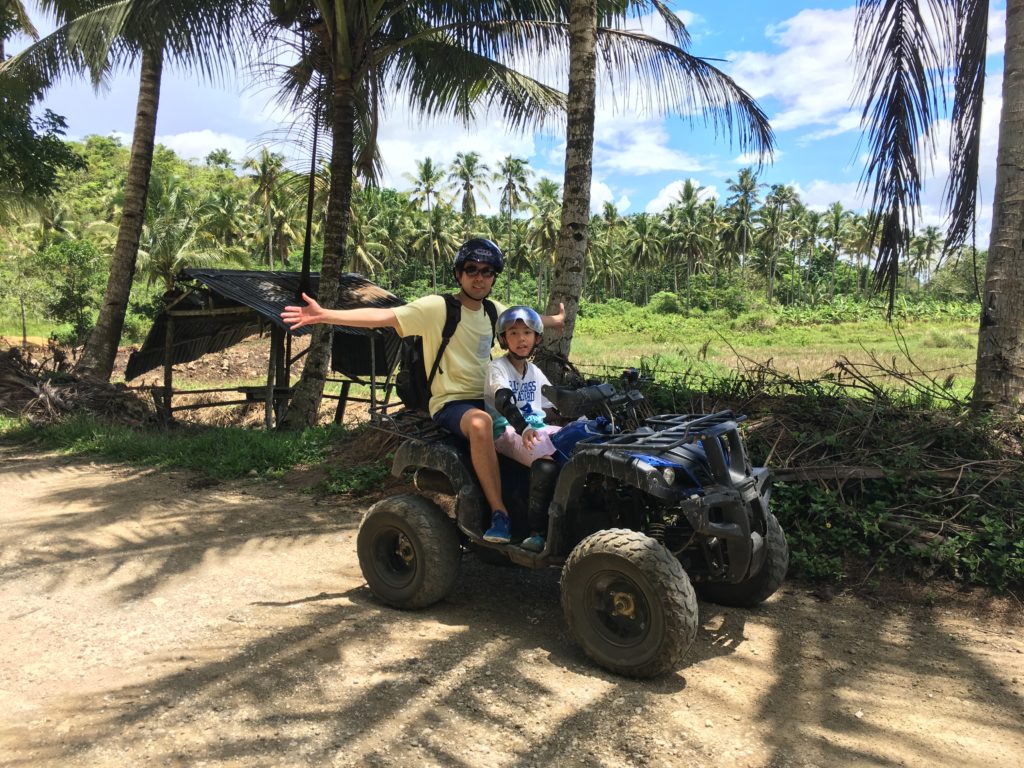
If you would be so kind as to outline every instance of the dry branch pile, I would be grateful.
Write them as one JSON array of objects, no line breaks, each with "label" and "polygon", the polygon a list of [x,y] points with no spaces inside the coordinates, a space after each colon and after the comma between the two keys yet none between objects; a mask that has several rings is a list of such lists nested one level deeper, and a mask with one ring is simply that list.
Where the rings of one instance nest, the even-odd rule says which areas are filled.
[{"label": "dry branch pile", "polygon": [[23,416],[35,423],[49,423],[72,414],[88,414],[131,425],[147,423],[155,419],[155,408],[122,385],[114,385],[81,379],[67,372],[58,370],[53,358],[44,358],[38,362],[15,346],[0,354],[0,412],[15,416]]}]

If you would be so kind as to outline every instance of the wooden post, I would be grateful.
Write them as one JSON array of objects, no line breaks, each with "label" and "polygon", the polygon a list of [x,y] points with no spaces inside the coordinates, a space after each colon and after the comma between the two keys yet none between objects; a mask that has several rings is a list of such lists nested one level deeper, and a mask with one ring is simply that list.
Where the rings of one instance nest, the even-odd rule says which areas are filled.
[{"label": "wooden post", "polygon": [[273,357],[275,373],[274,378],[275,395],[274,408],[275,423],[279,423],[283,417],[288,404],[288,354],[285,343],[286,334],[283,328],[274,323],[271,327],[271,344],[275,351]]},{"label": "wooden post", "polygon": [[171,315],[167,314],[166,320],[165,339],[164,372],[163,397],[162,396],[161,417],[168,424],[173,420],[172,403],[173,371],[173,341],[174,337],[173,330],[174,321]]},{"label": "wooden post", "polygon": [[275,376],[277,368],[276,361],[277,351],[276,336],[275,332],[277,326],[272,324],[270,338],[270,350],[267,374],[265,396],[265,426],[268,430],[273,428],[274,404],[274,392]]},{"label": "wooden post", "polygon": [[346,381],[341,384],[341,390],[337,407],[334,419],[334,424],[342,424],[347,402],[351,382]]}]

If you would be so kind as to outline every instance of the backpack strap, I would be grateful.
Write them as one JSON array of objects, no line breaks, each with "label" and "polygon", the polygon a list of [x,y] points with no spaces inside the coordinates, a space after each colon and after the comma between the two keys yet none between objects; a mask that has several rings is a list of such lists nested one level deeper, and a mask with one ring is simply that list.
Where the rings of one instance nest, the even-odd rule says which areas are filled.
[{"label": "backpack strap", "polygon": [[446,317],[442,332],[442,338],[433,364],[427,380],[428,391],[438,371],[443,354],[461,319],[461,303],[456,296],[448,294],[444,296],[446,308]]},{"label": "backpack strap", "polygon": [[[461,319],[461,303],[455,295],[447,294],[444,296],[446,307],[446,317],[442,332],[442,338],[438,351],[427,380],[429,390],[439,369],[443,354]],[[483,299],[482,304],[490,322],[492,332],[491,339],[492,347],[495,339],[497,316],[497,310],[495,304],[490,299]]]},{"label": "backpack strap", "polygon": [[495,304],[489,299],[482,299],[483,306],[489,318],[492,332],[491,339],[491,344],[492,348],[495,341],[497,317],[497,310]]}]

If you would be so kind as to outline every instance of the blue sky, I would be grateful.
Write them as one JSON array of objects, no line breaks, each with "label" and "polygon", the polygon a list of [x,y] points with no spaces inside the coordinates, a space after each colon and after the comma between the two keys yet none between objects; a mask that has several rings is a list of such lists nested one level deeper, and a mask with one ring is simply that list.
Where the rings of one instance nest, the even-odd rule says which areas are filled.
[{"label": "blue sky", "polygon": [[[863,161],[858,155],[859,105],[851,105],[853,74],[851,55],[854,2],[819,2],[718,0],[714,2],[671,2],[693,37],[692,54],[713,58],[762,104],[776,130],[778,151],[774,162],[759,173],[761,182],[795,185],[805,203],[820,209],[839,199],[851,210],[863,207],[857,188]],[[711,194],[725,195],[728,182],[748,161],[728,139],[678,117],[646,116],[629,108],[620,94],[603,88],[599,97],[592,204],[595,210],[610,200],[624,213],[662,211],[687,178],[695,180]],[[156,139],[186,157],[202,158],[213,148],[226,147],[236,159],[255,152],[260,144],[273,142],[286,116],[267,103],[268,93],[247,89],[242,78],[220,87],[208,87],[173,69],[164,76]],[[439,163],[450,163],[457,151],[477,151],[493,169],[507,153],[528,158],[535,173],[561,180],[565,136],[512,134],[498,119],[469,126],[415,122],[400,108],[389,114],[380,136],[387,186],[408,188],[404,175],[415,171],[415,162],[429,156]],[[93,133],[122,135],[127,145],[134,118],[137,72],[116,77],[108,91],[97,95],[86,82],[63,83],[50,92],[44,104],[67,118],[71,139]],[[988,240],[1001,82],[1004,2],[994,2],[989,39],[989,69],[985,106],[979,239]],[[939,204],[947,169],[941,154],[936,160],[925,190],[923,223],[943,225]],[[936,128],[939,148],[945,146],[949,127],[941,122]],[[485,213],[495,209],[497,194],[490,194],[490,205],[479,205]],[[36,13],[40,32],[49,25]]]}]

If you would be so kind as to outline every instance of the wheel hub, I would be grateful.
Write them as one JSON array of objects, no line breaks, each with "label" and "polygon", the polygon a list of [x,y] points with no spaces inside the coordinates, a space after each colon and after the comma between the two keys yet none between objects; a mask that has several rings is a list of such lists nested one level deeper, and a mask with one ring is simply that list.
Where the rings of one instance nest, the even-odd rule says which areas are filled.
[{"label": "wheel hub", "polygon": [[612,615],[624,617],[631,620],[636,619],[636,605],[633,593],[621,592],[612,592],[610,595],[611,603],[613,608]]},{"label": "wheel hub", "polygon": [[407,566],[411,565],[415,558],[415,551],[410,541],[406,535],[402,534],[397,537],[395,552],[401,561]]}]

